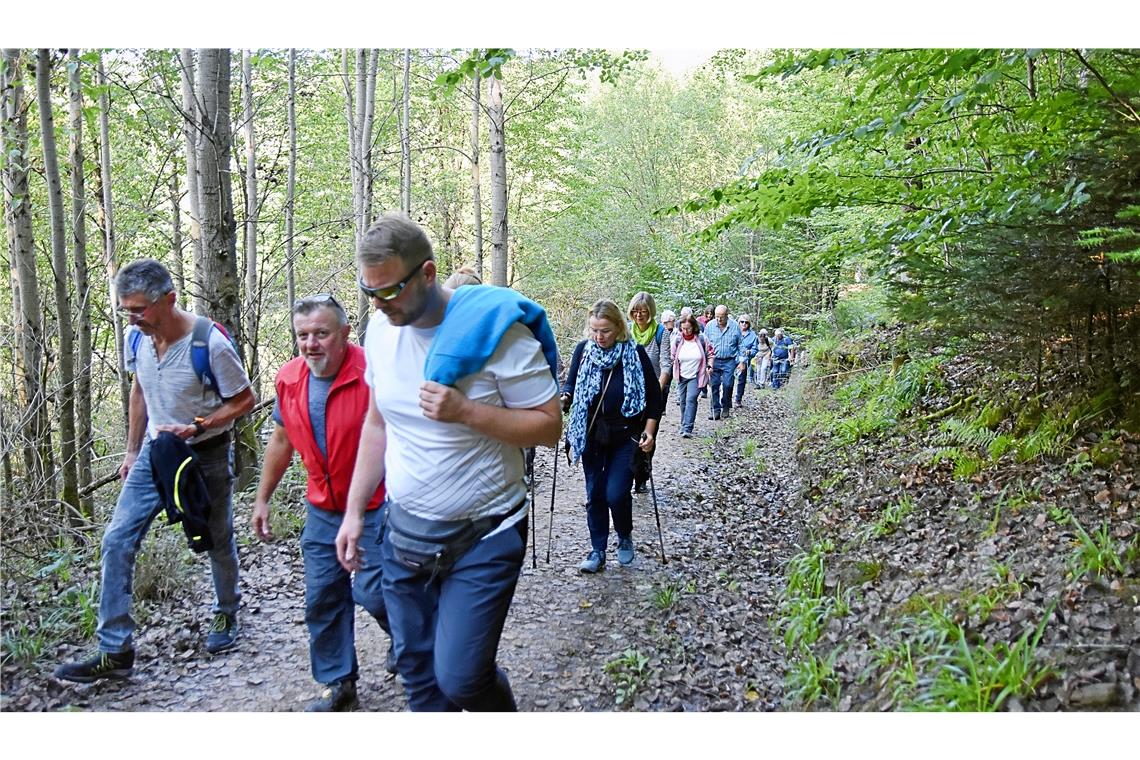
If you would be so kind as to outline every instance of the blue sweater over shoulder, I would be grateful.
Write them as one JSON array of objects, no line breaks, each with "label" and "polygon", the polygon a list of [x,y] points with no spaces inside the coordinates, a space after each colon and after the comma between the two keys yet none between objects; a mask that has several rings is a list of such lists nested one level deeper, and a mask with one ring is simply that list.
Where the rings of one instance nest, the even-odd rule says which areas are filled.
[{"label": "blue sweater over shoulder", "polygon": [[557,382],[558,353],[555,339],[542,306],[509,288],[485,285],[471,285],[458,288],[452,295],[441,323],[425,359],[424,375],[426,379],[446,385],[453,385],[461,378],[480,370],[493,354],[506,331],[516,322],[522,322],[540,343],[553,375]]}]

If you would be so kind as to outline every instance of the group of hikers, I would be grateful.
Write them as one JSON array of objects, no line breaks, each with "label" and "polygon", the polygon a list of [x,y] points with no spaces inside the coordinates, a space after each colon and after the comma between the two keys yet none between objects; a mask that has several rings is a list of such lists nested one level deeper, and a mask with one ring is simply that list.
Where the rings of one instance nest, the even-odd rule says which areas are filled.
[{"label": "group of hikers", "polygon": [[[563,381],[556,341],[542,306],[510,289],[480,285],[476,272],[461,269],[441,284],[429,238],[406,214],[385,214],[369,227],[355,254],[360,286],[375,308],[361,346],[350,342],[348,313],[331,293],[303,297],[291,306],[292,326],[299,354],[276,373],[273,421],[250,521],[259,540],[273,540],[270,500],[297,452],[307,473],[306,517],[301,537],[311,672],[324,689],[308,711],[345,711],[358,707],[355,604],[369,612],[390,638],[385,669],[399,674],[411,711],[512,711],[517,708],[509,680],[496,663],[498,645],[524,558],[528,530],[527,450],[562,441],[585,474],[590,552],[578,570],[594,574],[604,567],[612,517],[619,565],[633,563],[632,492],[644,492],[671,382],[677,378],[682,437],[691,437],[699,391],[712,387],[710,419],[725,419],[741,402],[745,379],[764,385],[769,365],[753,363],[767,341],[772,362],[794,354],[795,345],[778,330],[773,340],[753,334],[747,314],[732,322],[724,305],[706,310],[704,323],[687,308],[657,318],[654,298],[644,291],[634,296],[625,313],[611,300],[600,300],[588,310],[586,336],[576,347]],[[94,656],[57,666],[56,678],[83,683],[130,676],[134,667],[132,581],[139,546],[156,515],[179,504],[193,548],[208,552],[216,599],[205,647],[212,655],[234,648],[240,636],[238,562],[232,515],[232,423],[256,405],[251,385],[232,343],[219,325],[180,308],[169,271],[153,258],[125,264],[114,279],[120,314],[128,319],[124,364],[133,373],[122,489],[103,537],[101,589]],[[734,374],[742,376],[734,400]]]}]

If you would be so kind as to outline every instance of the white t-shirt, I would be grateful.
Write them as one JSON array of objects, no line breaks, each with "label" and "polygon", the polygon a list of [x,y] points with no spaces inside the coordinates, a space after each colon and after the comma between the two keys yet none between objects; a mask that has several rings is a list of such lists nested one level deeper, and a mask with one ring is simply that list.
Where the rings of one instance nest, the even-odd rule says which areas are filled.
[{"label": "white t-shirt", "polygon": [[698,376],[701,363],[706,359],[706,355],[702,352],[699,339],[688,340],[682,339],[677,354],[681,379],[691,379]]},{"label": "white t-shirt", "polygon": [[[448,520],[506,513],[526,497],[522,450],[488,437],[460,423],[449,423],[427,419],[419,405],[420,386],[424,381],[424,363],[437,328],[395,327],[379,310],[371,316],[364,344],[367,363],[365,378],[373,392],[373,399],[386,424],[385,482],[388,495],[411,513],[427,519]],[[483,369],[461,379],[455,387],[471,400],[509,408],[535,408],[557,395],[557,387],[539,343],[527,327],[518,322],[509,328]]]}]

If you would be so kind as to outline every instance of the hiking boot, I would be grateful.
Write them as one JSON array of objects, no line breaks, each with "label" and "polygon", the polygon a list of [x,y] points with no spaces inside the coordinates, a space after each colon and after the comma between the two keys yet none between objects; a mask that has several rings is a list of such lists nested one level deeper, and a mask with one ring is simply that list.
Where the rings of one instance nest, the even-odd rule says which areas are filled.
[{"label": "hiking boot", "polygon": [[627,566],[631,564],[634,558],[634,546],[631,538],[628,537],[623,539],[619,539],[617,551],[617,557],[620,565]]},{"label": "hiking boot", "polygon": [[90,683],[103,678],[125,679],[133,673],[134,651],[129,650],[121,653],[99,652],[87,660],[62,664],[57,667],[53,674],[55,678],[80,683]]},{"label": "hiking boot", "polygon": [[385,659],[384,666],[385,671],[390,674],[395,675],[397,671],[396,657],[395,657],[393,645],[390,642]]},{"label": "hiking boot", "polygon": [[649,492],[645,482],[643,481],[641,482],[635,482],[633,492],[636,494],[643,494]]},{"label": "hiking boot", "polygon": [[721,410],[718,419],[723,419],[728,420],[731,416],[731,408],[725,408]]},{"label": "hiking boot", "polygon": [[211,629],[206,641],[206,651],[213,654],[229,650],[235,646],[240,629],[235,615],[227,615],[223,613],[217,613],[214,618]]},{"label": "hiking boot", "polygon": [[680,433],[680,437],[684,439],[691,439],[692,437],[692,433],[687,431],[683,431]]},{"label": "hiking boot", "polygon": [[320,697],[305,708],[306,712],[348,712],[359,706],[355,680],[343,680],[325,688]]},{"label": "hiking boot", "polygon": [[581,573],[587,573],[591,574],[596,573],[604,569],[605,563],[605,551],[592,550],[589,554],[586,560],[579,564],[578,568]]}]

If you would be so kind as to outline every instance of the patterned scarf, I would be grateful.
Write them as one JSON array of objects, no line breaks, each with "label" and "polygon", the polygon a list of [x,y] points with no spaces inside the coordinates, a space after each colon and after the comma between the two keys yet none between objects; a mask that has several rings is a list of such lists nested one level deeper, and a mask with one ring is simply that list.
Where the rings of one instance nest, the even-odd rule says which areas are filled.
[{"label": "patterned scarf", "polygon": [[634,341],[638,344],[644,347],[648,347],[649,343],[655,336],[658,324],[655,318],[649,322],[644,330],[638,327],[635,321],[630,323],[631,333]]},{"label": "patterned scarf", "polygon": [[624,417],[633,417],[641,413],[645,406],[645,380],[635,342],[631,340],[617,343],[609,349],[603,350],[593,341],[588,341],[584,349],[578,370],[571,410],[567,438],[574,461],[579,459],[587,444],[586,437],[589,421],[588,412],[591,404],[601,390],[603,373],[621,365],[623,378],[623,400],[621,412]]}]

